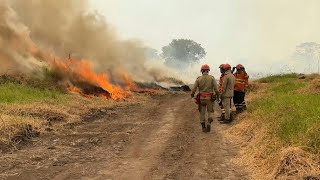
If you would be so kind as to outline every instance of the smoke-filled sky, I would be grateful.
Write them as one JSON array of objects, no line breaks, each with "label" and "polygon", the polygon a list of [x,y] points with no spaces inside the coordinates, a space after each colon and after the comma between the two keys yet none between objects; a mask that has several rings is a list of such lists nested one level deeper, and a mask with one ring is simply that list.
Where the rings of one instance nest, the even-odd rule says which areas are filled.
[{"label": "smoke-filled sky", "polygon": [[[133,38],[142,40],[147,45],[160,51],[162,47],[166,45],[174,38],[190,38],[201,44],[207,50],[207,56],[205,62],[217,67],[220,63],[228,62],[234,65],[238,63],[243,63],[251,73],[258,73],[260,72],[265,74],[279,72],[287,68],[302,72],[306,72],[307,70],[316,71],[317,67],[309,69],[311,64],[316,62],[304,62],[292,59],[292,55],[296,46],[304,42],[320,42],[320,13],[319,9],[320,5],[320,0],[202,0],[127,0],[90,0],[91,6],[106,17],[106,20],[111,23],[120,37],[124,39]],[[218,70],[214,74],[218,74]]]},{"label": "smoke-filled sky", "polygon": [[[34,0],[30,1],[12,0],[0,0],[0,73],[8,73],[13,74],[22,73],[30,75],[37,71],[41,71],[43,66],[52,66],[56,65],[56,59],[66,59],[70,57],[73,59],[84,59],[86,71],[82,74],[87,75],[94,71],[98,73],[104,73],[110,83],[122,86],[130,81],[155,81],[159,82],[164,81],[165,77],[173,74],[163,65],[156,62],[147,61],[144,55],[144,45],[138,41],[134,40],[120,40],[113,29],[106,20],[98,13],[92,13],[87,0],[69,0],[65,1],[47,0]],[[79,73],[68,73],[65,69],[61,68],[68,80],[78,79]],[[75,70],[70,69],[70,71],[80,72],[79,67],[75,67]]]}]

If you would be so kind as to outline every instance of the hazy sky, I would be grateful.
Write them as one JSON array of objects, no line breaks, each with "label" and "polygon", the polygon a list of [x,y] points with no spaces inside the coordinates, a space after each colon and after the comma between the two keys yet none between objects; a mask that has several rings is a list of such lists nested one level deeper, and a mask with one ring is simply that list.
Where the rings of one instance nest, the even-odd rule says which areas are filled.
[{"label": "hazy sky", "polygon": [[284,66],[288,65],[296,70],[305,71],[311,62],[304,63],[296,60],[291,60],[290,56],[294,51],[296,45],[305,42],[320,42],[320,0],[196,0],[90,0],[92,7],[105,16],[107,21],[113,26],[120,37],[125,39],[130,38],[139,39],[149,46],[159,50],[170,42],[174,38],[190,38],[201,44],[207,50],[207,56],[205,61],[214,66],[227,62],[233,64],[242,63],[253,72],[259,72],[268,73],[272,67],[274,71],[279,71]]}]

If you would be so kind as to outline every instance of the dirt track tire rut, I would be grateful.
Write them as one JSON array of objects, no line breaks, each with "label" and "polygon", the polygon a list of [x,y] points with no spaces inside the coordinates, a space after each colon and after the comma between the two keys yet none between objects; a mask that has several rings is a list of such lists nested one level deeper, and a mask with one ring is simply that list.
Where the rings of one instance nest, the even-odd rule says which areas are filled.
[{"label": "dirt track tire rut", "polygon": [[6,154],[0,157],[0,163],[6,165],[0,168],[0,179],[127,179],[247,179],[246,173],[240,167],[236,167],[231,161],[237,154],[239,148],[223,138],[223,133],[229,125],[220,125],[215,118],[211,133],[201,133],[196,107],[187,95],[178,93],[152,98],[148,102],[135,105],[128,108],[119,108],[114,115],[91,122],[82,124],[72,129],[64,131],[63,133],[41,137],[30,147],[12,154]]}]

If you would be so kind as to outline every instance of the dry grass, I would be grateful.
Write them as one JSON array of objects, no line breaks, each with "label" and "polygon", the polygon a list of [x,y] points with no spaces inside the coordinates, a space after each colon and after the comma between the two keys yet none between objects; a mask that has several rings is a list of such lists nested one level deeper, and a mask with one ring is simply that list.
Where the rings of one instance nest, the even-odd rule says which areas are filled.
[{"label": "dry grass", "polygon": [[[262,124],[258,122],[264,120],[259,118],[260,111],[250,112],[247,111],[241,114],[237,117],[236,124],[229,129],[226,133],[226,137],[231,140],[235,140],[240,143],[242,148],[240,154],[240,156],[233,160],[235,163],[245,167],[249,173],[252,179],[270,179],[270,172],[268,172],[268,164],[265,160],[267,156],[265,153],[265,146],[268,142],[265,142],[267,132],[266,127],[262,126]],[[267,83],[250,82],[251,89],[252,89],[246,99],[248,106],[250,106],[250,103],[258,99],[263,95],[269,94],[267,91]]]},{"label": "dry grass", "polygon": [[42,124],[32,118],[24,118],[16,116],[8,115],[1,115],[0,118],[0,152],[4,150],[6,150],[10,147],[12,148],[16,148],[16,146],[22,142],[28,141],[31,138],[39,135],[39,131],[38,131],[41,125]]},{"label": "dry grass", "polygon": [[[295,86],[291,83],[287,83],[287,77],[285,76],[286,80],[285,84],[281,84],[281,79],[276,79],[281,77],[266,78],[269,83],[252,82],[252,90],[247,98],[249,110],[237,117],[236,124],[229,129],[226,133],[227,138],[234,141],[242,145],[241,152],[239,156],[235,159],[233,161],[238,164],[245,167],[249,173],[252,179],[320,179],[320,155],[311,153],[306,151],[307,147],[300,147],[295,144],[285,143],[275,132],[281,130],[277,115],[276,113],[272,111],[265,116],[260,116],[266,112],[262,109],[270,104],[259,106],[259,109],[250,109],[250,104],[254,102],[255,106],[257,102],[266,103],[261,98],[269,99],[279,93],[280,96],[286,95],[281,86],[290,90],[299,89],[292,92],[294,94],[300,94],[304,89],[304,93],[309,94],[317,92],[316,89],[319,88],[319,75],[309,75],[303,80],[299,80],[306,84],[306,86]],[[269,89],[272,84],[272,90]],[[308,130],[310,131],[316,132],[310,129]]]},{"label": "dry grass", "polygon": [[320,178],[320,162],[319,160],[320,159],[316,160],[315,156],[300,149],[301,148],[294,147],[290,147],[282,150],[278,157],[279,161],[278,165],[274,168],[273,177],[276,179],[295,179],[300,178],[298,179],[315,178]]},{"label": "dry grass", "polygon": [[312,74],[310,74],[306,76],[307,81],[308,80],[319,79],[320,78],[320,74],[314,73]]},{"label": "dry grass", "polygon": [[297,93],[306,94],[311,94],[320,95],[320,75],[316,74],[312,74],[314,75],[307,76],[306,81],[308,81],[309,82],[307,86],[303,88],[299,89],[296,91]]},{"label": "dry grass", "polygon": [[276,149],[281,149],[282,145],[281,141],[268,133],[268,127],[253,123],[255,120],[255,115],[249,114],[243,114],[241,118],[245,118],[235,126],[228,130],[228,138],[236,141],[242,145],[240,156],[233,160],[236,164],[246,167],[246,169],[249,173],[252,179],[291,179],[313,179],[320,178],[320,163],[319,156],[314,155],[296,147],[283,147],[281,151]]},{"label": "dry grass", "polygon": [[279,146],[280,141],[275,141],[275,139],[269,138],[270,134],[268,132],[268,127],[261,123],[258,122],[266,120],[262,119],[257,120],[257,117],[259,117],[259,111],[252,113],[244,113],[237,117],[238,121],[236,125],[230,128],[227,132],[227,138],[235,140],[241,144],[241,149],[240,156],[233,160],[238,165],[246,167],[246,169],[249,173],[252,179],[272,179],[272,167],[274,167],[276,161],[272,159],[273,155],[273,148],[270,147],[270,145],[275,146]]},{"label": "dry grass", "polygon": [[158,95],[160,96],[167,93],[166,91],[161,91],[157,92],[153,92],[151,97],[147,94],[132,94],[128,99],[115,101],[103,98],[95,97],[90,98],[84,97],[78,94],[66,94],[63,101],[49,101],[45,100],[32,102],[27,104],[23,103],[0,103],[1,110],[0,115],[0,151],[10,148],[13,150],[22,142],[16,139],[24,134],[26,138],[22,141],[28,141],[34,134],[27,132],[31,130],[37,133],[47,133],[48,129],[57,133],[65,128],[69,124],[74,124],[80,122],[85,118],[87,114],[94,118],[98,118],[108,114],[110,109],[123,106],[126,106],[139,103],[146,103],[153,96]]},{"label": "dry grass", "polygon": [[95,120],[109,114],[113,108],[140,103],[145,103],[150,100],[151,96],[160,96],[169,92],[161,90],[153,90],[149,89],[139,93],[131,93],[128,98],[124,100],[114,100],[98,97],[86,97],[82,96],[77,93],[70,93],[66,91],[65,86],[61,86],[59,73],[48,69],[43,69],[43,71],[35,72],[35,76],[17,75],[10,75],[6,74],[0,75],[0,151],[9,147],[14,148],[19,145],[22,141],[27,141],[37,134],[49,131],[54,131],[57,133],[69,125],[77,124],[85,119]]}]

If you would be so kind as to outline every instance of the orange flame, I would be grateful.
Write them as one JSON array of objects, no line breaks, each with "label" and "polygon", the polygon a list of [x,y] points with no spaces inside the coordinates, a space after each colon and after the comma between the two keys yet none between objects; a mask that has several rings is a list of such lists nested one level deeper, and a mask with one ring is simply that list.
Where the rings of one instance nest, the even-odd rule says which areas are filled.
[{"label": "orange flame", "polygon": [[[74,77],[79,78],[79,80],[87,82],[92,84],[101,88],[109,93],[112,99],[122,99],[126,98],[129,93],[130,95],[130,90],[134,88],[139,88],[136,84],[132,82],[127,74],[123,74],[123,78],[125,79],[126,85],[123,89],[119,86],[111,84],[108,77],[106,73],[101,73],[99,74],[93,71],[90,61],[86,60],[79,60],[70,59],[66,61],[54,59],[52,60],[51,61],[52,65],[57,68],[64,73],[67,73],[70,77]],[[81,92],[81,89],[77,87],[70,87],[68,90],[70,91]]]},{"label": "orange flame", "polygon": [[78,88],[74,86],[70,86],[72,87],[69,87],[66,89],[72,92],[76,92],[81,93],[83,92]]}]

